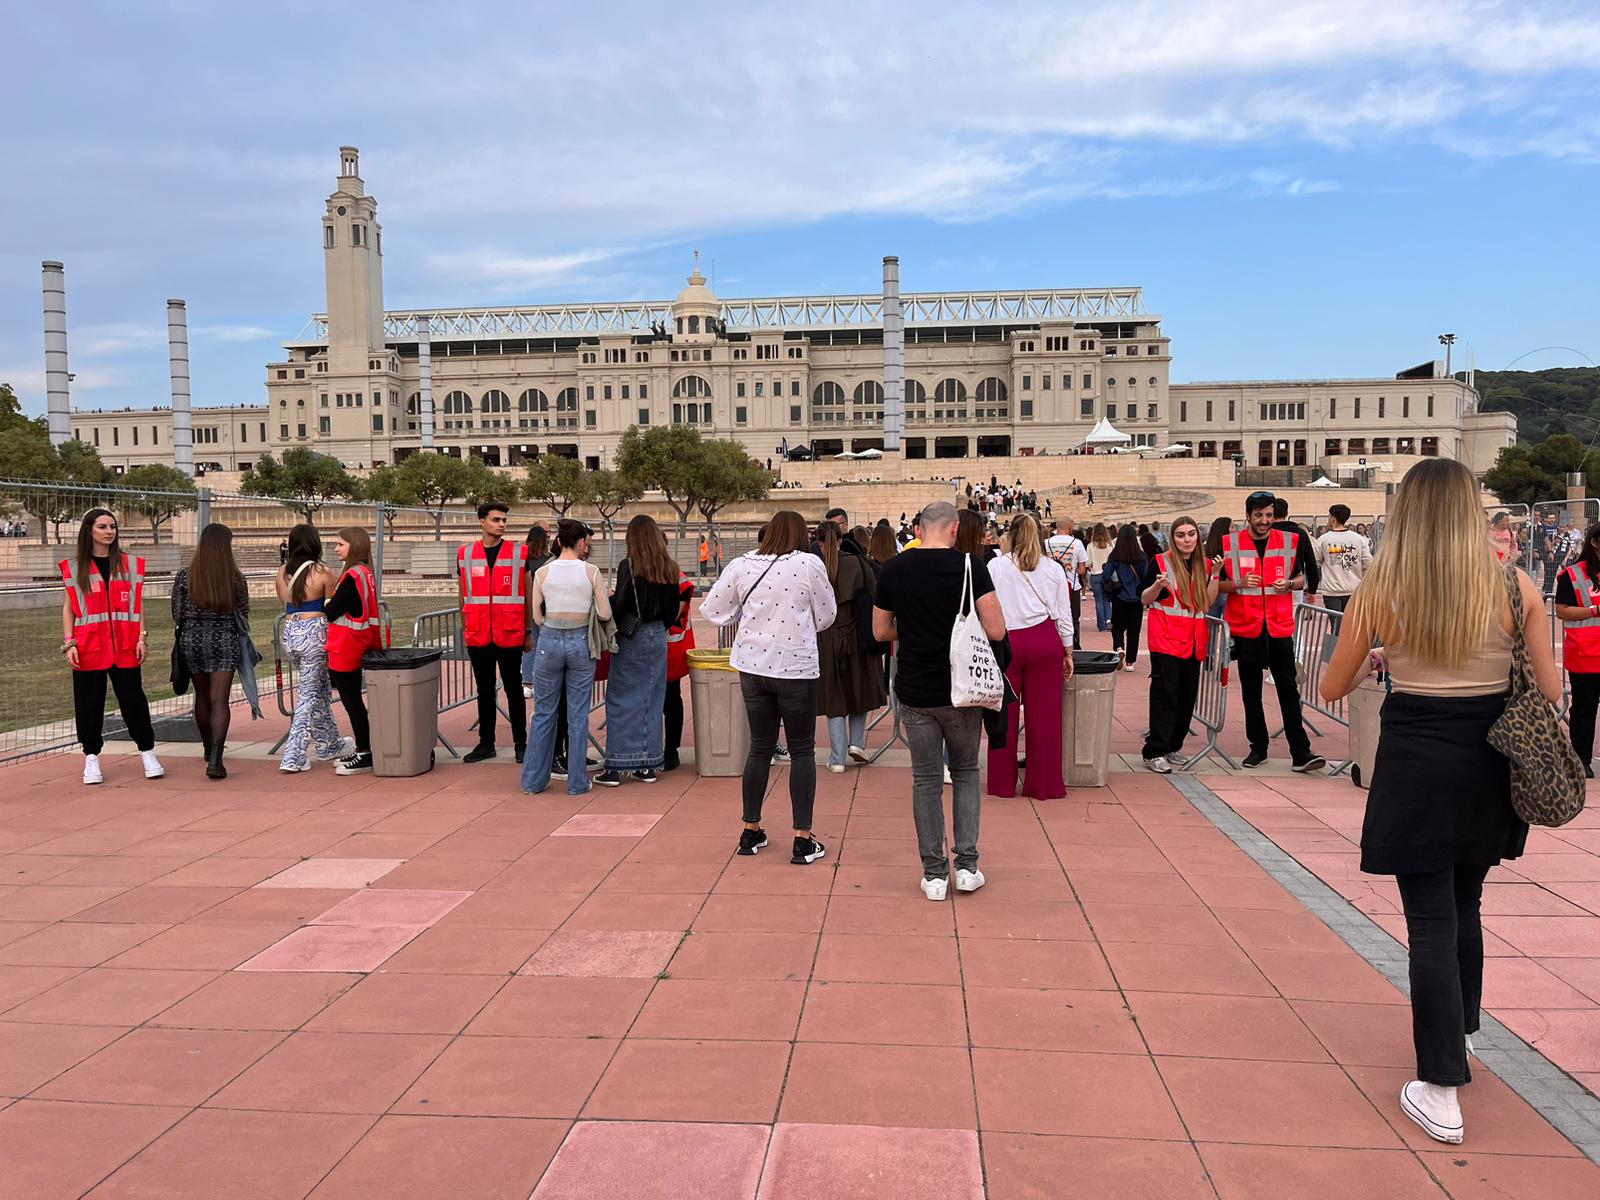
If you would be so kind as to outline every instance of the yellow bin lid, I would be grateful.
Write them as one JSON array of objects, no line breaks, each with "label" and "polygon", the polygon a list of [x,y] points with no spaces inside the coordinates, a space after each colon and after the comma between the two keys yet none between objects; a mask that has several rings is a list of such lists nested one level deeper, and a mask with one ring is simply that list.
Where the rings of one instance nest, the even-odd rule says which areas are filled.
[{"label": "yellow bin lid", "polygon": [[737,674],[739,670],[730,664],[731,650],[696,649],[687,651],[688,664],[691,671],[725,671]]}]

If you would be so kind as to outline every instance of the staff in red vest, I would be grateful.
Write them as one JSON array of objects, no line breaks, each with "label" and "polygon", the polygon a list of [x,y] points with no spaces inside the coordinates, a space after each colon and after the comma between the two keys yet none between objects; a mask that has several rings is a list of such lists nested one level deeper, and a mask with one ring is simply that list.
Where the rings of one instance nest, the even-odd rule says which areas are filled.
[{"label": "staff in red vest", "polygon": [[142,608],[146,560],[125,554],[120,546],[118,521],[111,511],[97,507],[86,514],[79,528],[75,556],[59,561],[64,587],[62,651],[73,671],[73,692],[77,735],[85,756],[82,778],[85,784],[102,784],[103,728],[108,681],[114,692],[126,726],[142,756],[145,778],[161,778],[165,771],[154,751],[155,740],[142,680],[142,666],[147,654],[147,637]]},{"label": "staff in red vest", "polygon": [[1201,544],[1198,525],[1192,517],[1183,516],[1170,525],[1168,551],[1155,555],[1149,581],[1140,596],[1148,611],[1147,636],[1151,665],[1149,700],[1149,728],[1143,748],[1143,761],[1153,772],[1166,773],[1185,762],[1179,755],[1188,731],[1198,695],[1200,670],[1210,644],[1207,610],[1218,594],[1218,585]]},{"label": "staff in red vest", "polygon": [[483,535],[478,541],[459,547],[457,558],[459,591],[465,640],[478,691],[478,743],[462,760],[473,764],[496,756],[496,673],[502,681],[517,763],[523,762],[528,730],[525,699],[521,687],[522,652],[532,648],[531,592],[528,586],[528,551],[525,543],[505,541],[509,507],[498,500],[482,503],[477,510]]},{"label": "staff in red vest", "polygon": [[1244,705],[1250,751],[1242,764],[1256,768],[1267,760],[1269,735],[1262,703],[1263,674],[1271,671],[1295,772],[1320,771],[1326,760],[1313,752],[1302,720],[1293,641],[1295,622],[1293,591],[1306,587],[1304,577],[1294,571],[1299,554],[1299,536],[1274,527],[1275,496],[1267,492],[1254,492],[1246,500],[1247,529],[1230,533],[1223,539],[1221,592],[1228,596],[1224,615],[1230,630]]},{"label": "staff in red vest", "polygon": [[1588,527],[1579,558],[1558,577],[1555,595],[1555,614],[1563,623],[1563,662],[1568,675],[1571,697],[1568,715],[1572,745],[1585,766],[1587,776],[1593,778],[1592,760],[1596,713],[1600,706],[1600,522]]},{"label": "staff in red vest", "polygon": [[377,582],[371,566],[371,539],[365,528],[353,526],[340,529],[336,536],[335,553],[346,565],[325,611],[328,623],[328,674],[350,721],[355,753],[336,764],[335,772],[344,776],[372,770],[370,725],[363,695],[362,657],[367,651],[383,647],[383,633]]}]

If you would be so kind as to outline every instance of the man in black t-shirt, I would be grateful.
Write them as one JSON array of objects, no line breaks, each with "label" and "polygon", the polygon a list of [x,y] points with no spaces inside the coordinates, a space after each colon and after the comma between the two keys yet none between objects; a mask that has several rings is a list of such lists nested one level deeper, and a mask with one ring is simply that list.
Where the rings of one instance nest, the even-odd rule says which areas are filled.
[{"label": "man in black t-shirt", "polygon": [[913,811],[923,865],[922,891],[929,900],[946,900],[950,873],[945,841],[942,784],[946,750],[952,782],[957,891],[975,891],[986,882],[978,867],[977,841],[981,798],[979,759],[983,709],[951,706],[950,646],[952,631],[964,604],[966,569],[970,562],[976,610],[987,637],[996,642],[1005,636],[1004,618],[985,564],[954,549],[957,515],[952,503],[941,501],[928,505],[920,515],[920,548],[897,555],[882,567],[873,616],[873,634],[879,641],[897,641],[895,693],[913,764]]}]

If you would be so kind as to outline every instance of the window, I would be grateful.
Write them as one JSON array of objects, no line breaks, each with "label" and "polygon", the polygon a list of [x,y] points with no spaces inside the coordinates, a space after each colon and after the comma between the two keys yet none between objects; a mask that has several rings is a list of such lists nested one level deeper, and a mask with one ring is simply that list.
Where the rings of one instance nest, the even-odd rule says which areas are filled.
[{"label": "window", "polygon": [[736,398],[744,398],[746,395],[746,382],[741,380],[736,383]]},{"label": "window", "polygon": [[1335,438],[1330,438],[1325,440],[1324,457],[1335,457],[1341,455],[1342,451],[1342,444],[1341,439]]},{"label": "window", "polygon": [[1024,419],[1031,419],[1034,415],[1034,401],[1029,398],[1021,398],[1019,404],[1020,416]]},{"label": "window", "polygon": [[735,420],[737,425],[745,425],[748,421],[748,409],[744,406],[736,406],[735,411]]},{"label": "window", "polygon": [[1085,390],[1092,390],[1093,386],[1093,376],[1089,373],[1084,373],[1082,377],[1082,388]]},{"label": "window", "polygon": [[1269,467],[1273,465],[1273,443],[1269,440],[1263,440],[1258,443],[1258,466]]},{"label": "window", "polygon": [[650,409],[642,407],[638,409],[638,424],[642,426],[646,426],[650,424]]},{"label": "window", "polygon": [[759,360],[775,360],[780,357],[778,344],[759,344],[756,348],[756,358]]},{"label": "window", "polygon": [[1411,437],[1400,437],[1396,439],[1396,452],[1401,455],[1411,455],[1415,454],[1415,440]]},{"label": "window", "polygon": [[445,398],[443,412],[447,416],[470,415],[473,411],[473,401],[467,393],[457,390],[449,393]]},{"label": "window", "polygon": [[1210,400],[1206,400],[1204,411],[1205,417],[1205,421],[1209,423],[1213,420],[1213,402]]},{"label": "window", "polygon": [[1353,411],[1354,419],[1358,421],[1361,419],[1361,397],[1353,397]]},{"label": "window", "polygon": [[287,440],[289,436],[289,428],[288,424],[280,424],[280,439]]},{"label": "window", "polygon": [[1386,437],[1375,437],[1372,441],[1372,454],[1377,455],[1383,455],[1391,453],[1390,439]]},{"label": "window", "polygon": [[1118,413],[1116,403],[1108,403],[1106,406],[1106,417],[1110,420],[1116,420]]},{"label": "window", "polygon": [[688,317],[688,332],[691,334],[697,334],[700,330],[700,319],[697,315]]},{"label": "window", "polygon": [[1307,442],[1303,439],[1296,439],[1293,444],[1293,465],[1297,466],[1303,466],[1307,465]]},{"label": "window", "polygon": [[1094,412],[1094,402],[1092,398],[1085,397],[1080,402],[1080,417],[1087,419],[1092,419]]},{"label": "window", "polygon": [[597,414],[595,410],[585,410],[585,427],[592,429],[597,427]]},{"label": "window", "polygon": [[359,224],[352,224],[352,246],[361,246],[363,243],[363,227]]},{"label": "window", "polygon": [[674,386],[672,394],[674,399],[682,398],[695,399],[712,397],[711,385],[703,378],[696,375],[687,375],[678,380]]},{"label": "window", "polygon": [[1116,378],[1108,376],[1105,382],[1105,389],[1108,394],[1114,394],[1116,387]]},{"label": "window", "polygon": [[593,402],[595,398],[593,385],[586,385],[585,390],[585,402]]},{"label": "window", "polygon": [[326,435],[331,434],[331,417],[327,416],[319,416],[318,421],[319,434]]},{"label": "window", "polygon": [[[330,223],[324,227],[324,242],[325,248],[333,248],[335,244],[335,235],[334,228]],[[287,437],[287,431],[285,428],[285,437]]]},{"label": "window", "polygon": [[853,395],[853,418],[860,420],[874,420],[879,421],[883,420],[884,396],[882,385],[876,381],[870,380],[857,385]]},{"label": "window", "polygon": [[1367,452],[1366,439],[1361,437],[1353,437],[1348,440],[1347,449],[1348,454],[1354,456],[1364,456]]},{"label": "window", "polygon": [[1230,399],[1228,403],[1228,416],[1227,418],[1230,423],[1235,420],[1235,400]]},{"label": "window", "polygon": [[307,435],[306,432],[306,425],[300,422],[297,426],[297,437],[300,439],[305,439]]},{"label": "window", "polygon": [[1023,374],[1021,378],[1021,391],[1032,391],[1032,376],[1029,374]]},{"label": "window", "polygon": [[1383,419],[1386,414],[1386,398],[1380,395],[1377,402],[1378,404],[1378,418]]},{"label": "window", "polygon": [[[1049,374],[1043,374],[1040,383],[1041,390],[1052,390],[1052,376]],[[1070,387],[1071,378],[1069,374],[1062,377],[1064,387]]]},{"label": "window", "polygon": [[1421,440],[1421,455],[1428,457],[1438,457],[1438,439],[1434,436],[1424,436]]},{"label": "window", "polygon": [[802,408],[798,405],[790,405],[790,421],[794,424],[800,424],[802,417]]},{"label": "window", "polygon": [[645,383],[639,383],[639,397],[641,400],[648,399],[648,385]]},{"label": "window", "polygon": [[[486,392],[483,397],[481,405],[481,411],[486,414],[509,414],[511,410],[509,396],[504,392],[496,389]],[[375,396],[375,406],[378,400]]]},{"label": "window", "polygon": [[621,398],[624,402],[630,399],[630,385],[626,384],[621,384]]},{"label": "window", "polygon": [[764,381],[755,381],[755,396],[759,398],[764,396]]},{"label": "window", "polygon": [[1202,458],[1217,458],[1217,444],[1215,441],[1205,440],[1198,443],[1197,457]]},{"label": "window", "polygon": [[247,441],[247,424],[241,423],[239,429],[239,437],[241,444],[246,443]]},{"label": "window", "polygon": [[[1427,398],[1426,409],[1426,415],[1431,419],[1434,415],[1434,396],[1430,394]],[[1424,438],[1425,445],[1429,439]],[[1435,445],[1436,447],[1436,438],[1435,440]]]},{"label": "window", "polygon": [[797,396],[801,395],[800,383],[798,379],[791,380],[790,387],[790,396]]},{"label": "window", "polygon": [[1329,420],[1337,420],[1337,397],[1330,397],[1329,402]]},{"label": "window", "polygon": [[732,357],[734,361],[747,360],[748,356],[748,348],[734,348],[732,352]]},{"label": "window", "polygon": [[953,378],[942,379],[935,387],[934,405],[954,409],[963,416],[967,396],[964,384],[960,380]]},{"label": "window", "polygon": [[608,363],[622,363],[626,361],[626,349],[607,349],[605,352],[605,361]]},{"label": "window", "polygon": [[275,377],[279,380],[285,380],[288,378],[288,374],[287,370],[278,370]]},{"label": "window", "polygon": [[520,393],[517,404],[517,410],[519,414],[535,415],[549,413],[549,403],[546,394],[538,389],[528,389]]},{"label": "window", "polygon": [[708,403],[702,405],[702,422],[708,425],[713,422],[712,409],[712,405]]},{"label": "window", "polygon": [[845,391],[839,383],[832,381],[823,381],[814,389],[812,397],[812,411],[811,418],[814,423],[836,422],[844,420]]},{"label": "window", "polygon": [[1008,391],[1004,381],[996,377],[989,377],[980,381],[975,392],[978,420],[1004,419],[1009,417]]},{"label": "window", "polygon": [[139,445],[139,431],[138,427],[132,427],[132,444],[135,446]]},{"label": "window", "polygon": [[120,430],[116,427],[112,427],[112,442],[113,446],[118,446],[120,442]]},{"label": "window", "polygon": [[578,394],[576,387],[568,387],[559,392],[556,401],[556,427],[572,429],[577,428]]},{"label": "window", "polygon": [[612,385],[607,384],[602,386],[602,399],[608,401],[612,399]]},{"label": "window", "polygon": [[1401,414],[1402,418],[1409,418],[1409,396],[1402,396],[1402,409]]},{"label": "window", "polygon": [[1180,423],[1187,422],[1187,401],[1180,401],[1180,406],[1179,419]]},{"label": "window", "polygon": [[[260,425],[260,440],[264,443],[267,439],[267,424],[263,421]],[[285,432],[285,438],[287,435],[285,430]]]}]

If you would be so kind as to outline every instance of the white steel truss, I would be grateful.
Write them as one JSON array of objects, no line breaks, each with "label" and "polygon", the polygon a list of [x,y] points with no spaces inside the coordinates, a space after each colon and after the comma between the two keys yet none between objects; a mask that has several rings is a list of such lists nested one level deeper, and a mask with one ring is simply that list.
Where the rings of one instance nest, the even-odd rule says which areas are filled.
[{"label": "white steel truss", "polygon": [[[413,341],[425,326],[435,341],[648,333],[653,323],[671,321],[672,301],[629,302],[386,312],[385,335],[392,342]],[[1140,288],[905,293],[901,298],[906,326],[951,326],[1057,320],[1089,321],[1131,319],[1146,321],[1159,319],[1145,309]],[[721,316],[731,331],[812,330],[881,326],[883,302],[880,294],[737,299],[721,301]],[[316,314],[292,345],[316,344],[327,340],[327,315]]]}]

